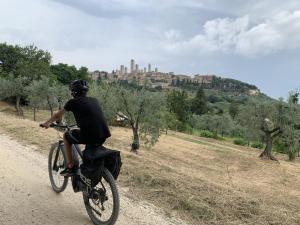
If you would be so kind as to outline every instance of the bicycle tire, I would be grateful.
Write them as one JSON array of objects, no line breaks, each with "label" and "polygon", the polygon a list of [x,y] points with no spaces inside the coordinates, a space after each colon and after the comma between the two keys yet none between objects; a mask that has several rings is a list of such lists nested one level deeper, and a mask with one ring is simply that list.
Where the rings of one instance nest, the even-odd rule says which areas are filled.
[{"label": "bicycle tire", "polygon": [[117,186],[115,180],[110,172],[105,168],[103,172],[103,177],[105,180],[109,185],[112,193],[113,199],[113,211],[108,221],[100,221],[95,215],[90,205],[89,198],[86,192],[83,192],[83,197],[86,210],[90,218],[95,225],[114,225],[118,218],[120,205],[119,195]]},{"label": "bicycle tire", "polygon": [[[52,160],[55,155],[58,152],[56,151],[61,151],[57,154],[62,154],[64,161],[64,165],[66,165],[66,155],[64,150],[63,152],[62,146],[58,143],[56,143],[52,145],[49,152],[48,161],[48,169],[50,182],[53,190],[57,193],[63,192],[66,188],[68,183],[68,179],[67,177],[63,177],[63,180],[62,185],[58,186],[57,185],[55,182],[53,175],[53,169]],[[60,176],[59,174],[58,176]]]}]

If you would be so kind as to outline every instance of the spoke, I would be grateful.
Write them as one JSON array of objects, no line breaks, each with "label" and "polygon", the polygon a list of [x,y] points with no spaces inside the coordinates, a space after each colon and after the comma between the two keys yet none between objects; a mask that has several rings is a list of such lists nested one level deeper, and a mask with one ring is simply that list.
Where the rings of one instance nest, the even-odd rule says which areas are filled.
[{"label": "spoke", "polygon": [[[90,208],[98,215],[101,217],[103,215],[95,209],[91,204],[89,204]],[[89,201],[89,203],[90,203],[90,202]],[[99,206],[98,205],[98,207],[99,207]]]}]

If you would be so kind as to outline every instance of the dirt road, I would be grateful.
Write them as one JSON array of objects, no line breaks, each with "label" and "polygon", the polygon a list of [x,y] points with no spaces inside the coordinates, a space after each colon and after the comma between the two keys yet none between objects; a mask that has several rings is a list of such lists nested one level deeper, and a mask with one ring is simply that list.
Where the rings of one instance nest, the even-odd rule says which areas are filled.
[{"label": "dirt road", "polygon": [[[81,194],[73,192],[69,183],[67,190],[61,194],[55,194],[51,189],[47,171],[47,158],[36,151],[31,147],[25,146],[12,139],[5,135],[0,134],[0,225],[27,225],[31,224],[46,225],[76,225],[91,224],[84,207]],[[185,225],[185,223],[177,219],[168,217],[160,210],[152,205],[145,202],[137,202],[125,197],[126,193],[126,189],[120,188],[121,204],[120,216],[117,225]]]}]

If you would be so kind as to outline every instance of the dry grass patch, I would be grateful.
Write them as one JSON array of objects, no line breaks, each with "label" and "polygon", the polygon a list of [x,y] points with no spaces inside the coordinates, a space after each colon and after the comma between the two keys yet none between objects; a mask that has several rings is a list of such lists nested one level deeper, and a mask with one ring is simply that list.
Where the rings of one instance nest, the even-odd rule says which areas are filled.
[{"label": "dry grass patch", "polygon": [[[112,137],[107,142],[108,146],[122,151],[123,167],[120,179],[121,184],[128,187],[133,197],[147,200],[165,209],[170,215],[177,214],[191,224],[200,225],[218,224],[223,225],[260,224],[293,225],[300,224],[300,190],[300,168],[298,162],[292,163],[282,160],[280,164],[263,161],[258,158],[258,151],[253,149],[209,139],[172,132],[168,135],[163,135],[158,143],[150,150],[142,148],[138,156],[129,152],[132,132],[128,129],[112,127]],[[45,154],[51,143],[57,140],[57,133],[54,129],[44,130],[39,128],[37,122],[16,118],[0,112],[0,125],[2,130],[17,138],[29,143],[37,145]]]}]

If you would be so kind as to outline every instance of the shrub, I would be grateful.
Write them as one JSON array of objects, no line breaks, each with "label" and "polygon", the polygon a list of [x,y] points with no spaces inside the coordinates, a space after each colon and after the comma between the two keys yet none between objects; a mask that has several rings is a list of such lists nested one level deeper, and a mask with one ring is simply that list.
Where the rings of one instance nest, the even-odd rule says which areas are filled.
[{"label": "shrub", "polygon": [[259,142],[254,142],[256,143],[252,143],[251,146],[251,147],[261,149],[263,149],[264,146],[263,143]]},{"label": "shrub", "polygon": [[238,145],[245,146],[247,145],[247,141],[244,140],[244,139],[238,138],[240,139],[234,139],[233,143],[234,141],[234,144]]},{"label": "shrub", "polygon": [[215,134],[211,132],[206,130],[203,130],[199,132],[199,136],[203,137],[212,138],[216,138],[216,135]]}]

